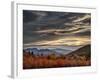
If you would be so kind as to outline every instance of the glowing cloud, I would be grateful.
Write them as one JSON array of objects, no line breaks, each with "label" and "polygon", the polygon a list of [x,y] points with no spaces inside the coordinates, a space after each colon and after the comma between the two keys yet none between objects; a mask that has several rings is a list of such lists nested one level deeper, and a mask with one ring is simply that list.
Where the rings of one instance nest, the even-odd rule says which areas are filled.
[{"label": "glowing cloud", "polygon": [[46,41],[32,42],[34,43],[24,44],[27,45],[51,45],[49,46],[57,45],[61,45],[74,46],[79,46],[83,45],[90,44],[90,38],[88,37],[64,37],[66,38],[61,38],[56,40]]}]

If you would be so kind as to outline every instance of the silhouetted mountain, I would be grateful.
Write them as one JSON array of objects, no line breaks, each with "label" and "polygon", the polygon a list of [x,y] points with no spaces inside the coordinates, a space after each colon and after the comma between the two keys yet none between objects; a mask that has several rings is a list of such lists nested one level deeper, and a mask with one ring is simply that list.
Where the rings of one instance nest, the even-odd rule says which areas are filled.
[{"label": "silhouetted mountain", "polygon": [[74,55],[81,56],[85,56],[86,58],[90,58],[91,56],[91,45],[87,45],[85,46],[84,46],[75,51],[74,51],[66,55],[69,56],[76,56]]}]

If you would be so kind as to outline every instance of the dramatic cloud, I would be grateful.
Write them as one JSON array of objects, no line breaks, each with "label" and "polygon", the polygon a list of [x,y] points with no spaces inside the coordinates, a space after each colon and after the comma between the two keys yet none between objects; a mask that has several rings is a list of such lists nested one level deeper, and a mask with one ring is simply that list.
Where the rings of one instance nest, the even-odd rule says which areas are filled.
[{"label": "dramatic cloud", "polygon": [[72,46],[76,45],[74,46],[81,46],[87,44],[91,43],[90,42],[90,39],[87,37],[76,37],[78,38],[74,37],[63,37],[65,38],[61,38],[54,40],[47,40],[36,42],[25,44],[26,46],[31,45],[40,45],[44,46],[42,45],[46,46],[44,45],[50,46],[48,45],[52,46],[59,45],[70,46],[74,45]]},{"label": "dramatic cloud", "polygon": [[27,46],[32,45],[63,45],[76,46],[90,44],[90,39],[91,31],[90,33],[91,27],[91,14],[87,13],[78,13],[62,12],[56,12],[40,11],[34,11],[24,10],[23,13],[23,38],[24,46],[29,45]]}]

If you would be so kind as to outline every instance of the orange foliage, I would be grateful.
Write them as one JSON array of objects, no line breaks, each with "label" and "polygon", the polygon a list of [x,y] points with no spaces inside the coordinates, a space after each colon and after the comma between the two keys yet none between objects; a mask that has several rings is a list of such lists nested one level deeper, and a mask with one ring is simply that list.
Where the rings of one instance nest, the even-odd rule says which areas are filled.
[{"label": "orange foliage", "polygon": [[48,56],[34,56],[31,54],[25,53],[27,54],[23,54],[23,69],[27,69],[42,68],[48,68],[63,67],[68,67],[83,66],[90,66],[91,64],[90,58],[89,60],[85,60],[87,59],[85,57],[81,57],[81,58],[77,56],[77,58],[73,57],[66,57],[64,58],[60,57],[56,58],[55,54],[54,57],[52,54],[48,59]]}]

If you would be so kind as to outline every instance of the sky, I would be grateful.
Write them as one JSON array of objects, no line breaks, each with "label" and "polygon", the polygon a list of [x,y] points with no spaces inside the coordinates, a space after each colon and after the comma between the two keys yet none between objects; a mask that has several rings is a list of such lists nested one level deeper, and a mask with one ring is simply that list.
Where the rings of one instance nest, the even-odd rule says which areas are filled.
[{"label": "sky", "polygon": [[37,11],[27,10],[23,10],[23,42],[24,46],[40,45],[53,46],[83,46],[89,44],[90,44],[91,40],[90,41],[91,29],[91,14],[89,13],[80,13],[64,12],[60,12],[44,11]]}]

